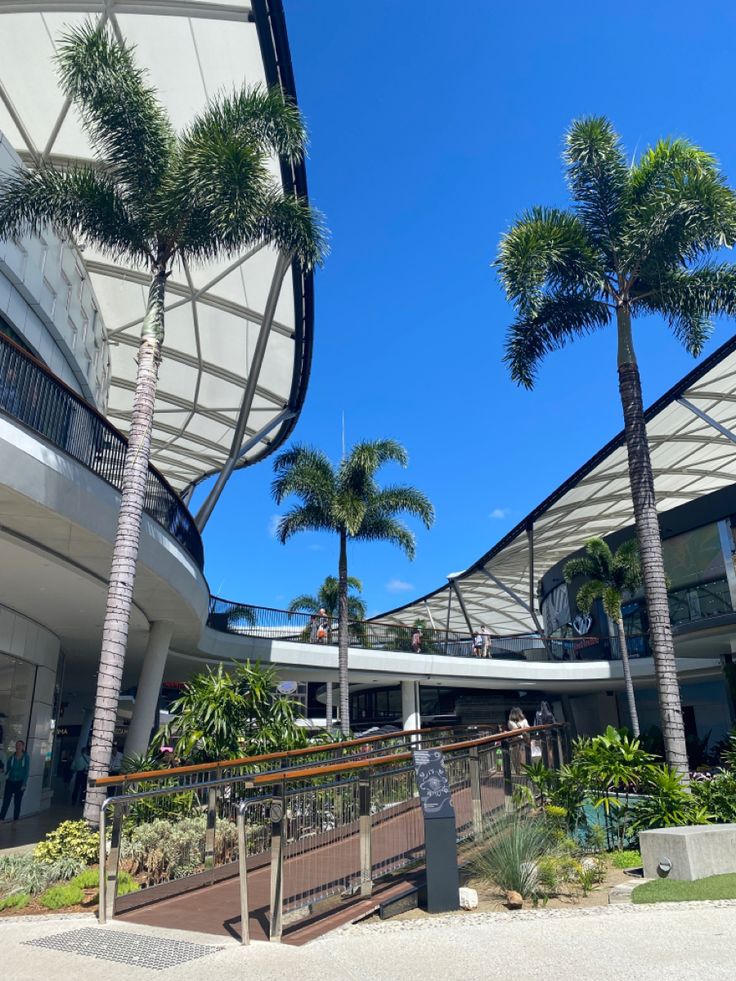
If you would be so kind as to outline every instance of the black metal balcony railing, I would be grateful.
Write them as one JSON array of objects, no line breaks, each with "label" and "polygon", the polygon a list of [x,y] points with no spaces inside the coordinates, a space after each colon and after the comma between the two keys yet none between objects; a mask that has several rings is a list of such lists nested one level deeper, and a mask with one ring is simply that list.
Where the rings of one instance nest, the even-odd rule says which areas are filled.
[{"label": "black metal balcony railing", "polygon": [[[127,439],[101,415],[34,358],[5,336],[0,333],[0,410],[47,440],[120,491],[127,445]],[[193,519],[182,500],[159,472],[150,465],[146,485],[144,510],[179,542],[202,570],[204,561],[202,541]]]},{"label": "black metal balcony railing", "polygon": [[[293,612],[238,603],[211,596],[207,625],[213,629],[234,634],[284,640],[291,642],[336,646],[338,637],[338,624],[335,618],[298,611]],[[472,637],[455,632],[422,626],[419,644],[413,641],[414,627],[373,621],[350,621],[348,629],[350,647],[375,651],[400,652],[461,657],[477,657]],[[487,657],[496,659],[558,661],[616,659],[620,657],[615,639],[585,636],[572,638],[542,638],[537,635],[488,637],[484,652]]]},{"label": "black metal balcony railing", "polygon": [[708,582],[680,588],[669,593],[669,606],[672,625],[677,626],[728,614],[734,612],[727,578],[722,578]]}]

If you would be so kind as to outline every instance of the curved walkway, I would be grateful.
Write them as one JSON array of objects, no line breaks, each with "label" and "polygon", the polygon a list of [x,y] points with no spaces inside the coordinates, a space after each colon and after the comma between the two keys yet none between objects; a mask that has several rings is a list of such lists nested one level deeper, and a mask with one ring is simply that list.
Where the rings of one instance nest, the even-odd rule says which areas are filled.
[{"label": "curved walkway", "polygon": [[194,958],[169,969],[154,972],[143,957],[138,966],[28,944],[82,929],[94,931],[99,943],[125,939],[125,948],[132,949],[137,935],[154,951],[170,941],[181,942],[181,933],[122,924],[96,929],[90,917],[0,919],[0,943],[3,949],[3,981],[34,981],[47,976],[59,981],[142,981],[156,977],[175,977],[177,981],[200,981],[204,977],[252,977],[264,981],[282,981],[286,976],[311,981],[339,978],[348,981],[391,981],[420,977],[425,981],[486,981],[490,977],[543,978],[547,981],[671,981],[734,981],[733,938],[736,927],[736,902],[718,902],[606,907],[581,911],[535,911],[516,914],[458,914],[429,920],[357,925],[299,948],[265,943],[243,948],[234,940],[217,940],[201,934],[187,935],[188,944],[201,944]]}]

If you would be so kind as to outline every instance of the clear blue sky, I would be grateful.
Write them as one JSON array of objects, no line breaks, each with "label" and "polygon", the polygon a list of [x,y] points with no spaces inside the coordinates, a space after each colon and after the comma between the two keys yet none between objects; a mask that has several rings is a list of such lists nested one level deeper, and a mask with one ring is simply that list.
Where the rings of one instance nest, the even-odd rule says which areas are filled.
[{"label": "clear blue sky", "polygon": [[[363,579],[370,613],[390,609],[442,584],[446,575],[468,566],[621,428],[613,332],[587,338],[546,359],[533,393],[516,389],[501,362],[504,332],[511,315],[490,265],[500,236],[518,212],[533,204],[566,204],[560,157],[563,132],[573,117],[592,113],[609,115],[633,154],[663,136],[683,134],[715,154],[736,183],[736,133],[732,71],[736,8],[724,0],[694,6],[681,0],[600,4],[531,0],[516,4],[477,0],[445,5],[418,0],[285,0],[287,22],[300,104],[312,134],[308,173],[311,199],[325,213],[332,233],[332,254],[316,280],[316,339],[310,387],[294,439],[321,447],[336,460],[340,455],[341,413],[345,412],[348,444],[363,438],[394,437],[408,447],[409,470],[385,473],[424,489],[437,508],[432,532],[418,531],[417,557],[413,564],[387,545],[354,545],[349,571]],[[315,590],[326,574],[336,574],[337,543],[323,535],[301,535],[283,547],[273,539],[272,459],[234,476],[205,532],[206,570],[212,591],[229,598],[282,608],[295,594]],[[635,334],[647,405],[694,365],[662,323],[640,321]],[[706,355],[736,329],[726,322],[719,324]]]}]

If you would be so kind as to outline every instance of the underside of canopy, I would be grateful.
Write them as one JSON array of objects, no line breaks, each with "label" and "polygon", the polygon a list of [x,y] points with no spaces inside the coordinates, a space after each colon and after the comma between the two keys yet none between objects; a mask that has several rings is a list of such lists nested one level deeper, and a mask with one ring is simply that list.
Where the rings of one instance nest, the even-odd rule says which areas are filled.
[{"label": "underside of canopy", "polygon": [[[604,537],[634,524],[625,441],[622,431],[465,572],[454,575],[448,584],[407,605],[380,615],[377,619],[410,625],[418,619],[439,629],[449,628],[466,634],[485,625],[495,636],[540,631],[540,619],[535,595],[537,578],[584,545],[593,536]],[[736,337],[729,340],[646,411],[645,415],[659,513],[665,512],[731,485],[736,481]]]},{"label": "underside of canopy", "polygon": [[[312,278],[293,263],[272,292],[279,256],[265,246],[228,261],[178,266],[169,280],[164,351],[155,410],[151,461],[182,493],[213,472],[250,465],[270,453],[288,437],[302,407],[310,369],[313,319]],[[28,164],[48,160],[60,163],[93,157],[78,117],[61,94],[53,68],[54,45],[65,30],[88,17],[108,22],[119,38],[136,44],[138,63],[146,67],[175,126],[181,129],[214,94],[247,84],[281,85],[292,98],[296,97],[281,0],[218,0],[126,0],[61,0],[0,2],[0,127]],[[111,421],[125,432],[129,428],[140,326],[145,310],[148,277],[145,270],[109,261],[88,247],[81,250],[110,345],[111,379],[106,410]],[[287,189],[306,196],[306,171],[273,159],[273,169]],[[266,340],[264,357],[258,358],[258,336]],[[278,296],[269,318],[269,295]]]}]

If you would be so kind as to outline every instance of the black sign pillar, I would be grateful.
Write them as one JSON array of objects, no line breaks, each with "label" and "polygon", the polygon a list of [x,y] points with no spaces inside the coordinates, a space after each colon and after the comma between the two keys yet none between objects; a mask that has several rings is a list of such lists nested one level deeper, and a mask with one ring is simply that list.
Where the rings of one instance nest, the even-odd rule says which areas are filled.
[{"label": "black sign pillar", "polygon": [[416,750],[413,755],[416,778],[424,820],[427,893],[427,910],[431,913],[447,912],[459,909],[459,880],[457,854],[456,819],[451,797],[451,791],[441,750]]}]

